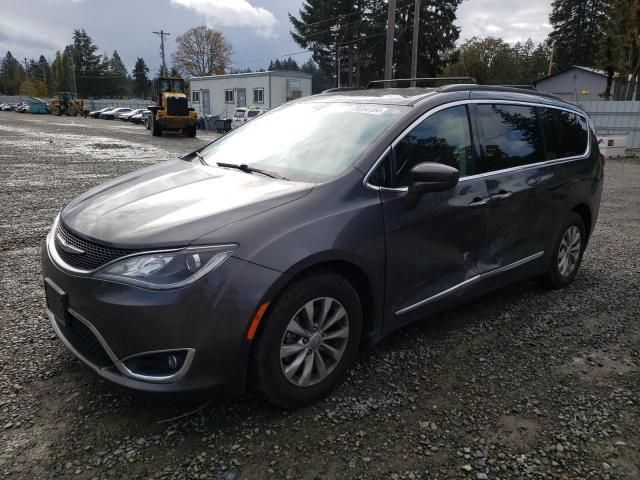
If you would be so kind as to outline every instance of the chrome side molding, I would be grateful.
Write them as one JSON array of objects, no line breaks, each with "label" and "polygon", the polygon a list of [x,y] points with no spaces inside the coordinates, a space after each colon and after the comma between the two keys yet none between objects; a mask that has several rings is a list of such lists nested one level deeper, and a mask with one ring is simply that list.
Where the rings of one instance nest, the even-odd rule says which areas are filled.
[{"label": "chrome side molding", "polygon": [[484,273],[477,275],[427,298],[409,306],[403,308],[395,312],[395,315],[400,315],[407,313],[425,305],[433,302],[472,284],[518,267],[544,256],[544,251],[541,251],[512,263]]}]

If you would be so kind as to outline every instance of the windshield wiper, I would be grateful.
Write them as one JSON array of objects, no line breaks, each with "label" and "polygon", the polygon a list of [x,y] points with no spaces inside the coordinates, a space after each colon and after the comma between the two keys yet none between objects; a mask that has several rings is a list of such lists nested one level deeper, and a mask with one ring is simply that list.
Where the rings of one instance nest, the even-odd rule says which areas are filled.
[{"label": "windshield wiper", "polygon": [[257,173],[273,178],[284,180],[288,180],[287,178],[277,173],[248,166],[247,164],[237,164],[221,162],[217,162],[217,166],[221,167],[232,168],[237,169],[246,173]]}]

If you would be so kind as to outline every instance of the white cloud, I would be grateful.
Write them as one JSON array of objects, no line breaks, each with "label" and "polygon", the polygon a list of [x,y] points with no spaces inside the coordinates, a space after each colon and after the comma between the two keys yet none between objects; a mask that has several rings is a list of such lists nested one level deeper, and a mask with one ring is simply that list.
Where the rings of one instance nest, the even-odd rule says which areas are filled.
[{"label": "white cloud", "polygon": [[544,41],[551,29],[548,20],[551,9],[551,0],[465,0],[458,9],[456,22],[461,28],[461,41],[476,36],[498,36],[511,44],[531,38],[534,42]]},{"label": "white cloud", "polygon": [[209,26],[214,28],[219,25],[230,27],[252,27],[256,29],[256,33],[261,36],[267,38],[275,37],[274,28],[278,22],[272,12],[262,7],[257,7],[250,4],[248,0],[171,0],[171,3],[191,9],[206,17]]}]

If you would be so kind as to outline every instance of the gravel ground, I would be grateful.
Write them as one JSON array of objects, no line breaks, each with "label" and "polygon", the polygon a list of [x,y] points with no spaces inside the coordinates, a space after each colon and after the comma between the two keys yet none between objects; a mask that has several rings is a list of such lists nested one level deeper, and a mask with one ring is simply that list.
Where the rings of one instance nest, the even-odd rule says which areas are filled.
[{"label": "gravel ground", "polygon": [[202,138],[153,138],[144,128],[94,120],[30,116],[2,112],[0,124],[0,478],[76,478],[351,479],[498,479],[597,479],[640,478],[640,235],[640,160],[609,160],[600,218],[574,285],[562,291],[545,291],[532,281],[519,283],[394,334],[375,349],[363,354],[350,375],[331,397],[314,406],[291,412],[280,411],[255,398],[154,398],[135,396],[100,380],[64,349],[53,333],[43,312],[44,298],[38,258],[39,247],[56,212],[74,196],[103,181],[161,159],[188,152],[206,141]]}]

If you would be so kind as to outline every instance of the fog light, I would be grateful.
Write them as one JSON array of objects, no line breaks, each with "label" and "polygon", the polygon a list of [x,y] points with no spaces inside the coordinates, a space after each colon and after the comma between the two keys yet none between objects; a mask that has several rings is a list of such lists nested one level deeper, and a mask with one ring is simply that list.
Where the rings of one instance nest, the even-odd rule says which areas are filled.
[{"label": "fog light", "polygon": [[178,360],[175,355],[171,354],[168,357],[168,362],[169,368],[173,370],[177,370],[178,366]]},{"label": "fog light", "polygon": [[123,364],[128,370],[134,374],[149,377],[168,377],[173,375],[180,371],[184,365],[188,355],[188,349],[182,350],[161,351],[140,353],[123,360]]}]

